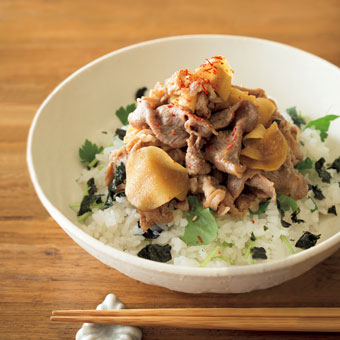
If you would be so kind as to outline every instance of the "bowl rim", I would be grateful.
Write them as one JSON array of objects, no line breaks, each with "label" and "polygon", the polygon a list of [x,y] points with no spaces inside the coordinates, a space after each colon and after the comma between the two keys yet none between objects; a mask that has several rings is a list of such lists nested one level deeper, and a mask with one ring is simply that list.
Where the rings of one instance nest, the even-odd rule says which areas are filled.
[{"label": "bowl rim", "polygon": [[251,274],[271,272],[292,266],[302,262],[340,244],[340,231],[330,237],[314,247],[305,250],[296,254],[289,255],[285,258],[268,262],[249,265],[234,265],[223,267],[203,267],[177,266],[172,264],[162,263],[144,259],[107,245],[89,235],[62,214],[49,200],[40,186],[33,162],[32,147],[34,134],[40,117],[45,108],[53,97],[68,83],[78,76],[79,74],[97,64],[101,63],[114,56],[127,51],[146,47],[150,45],[165,43],[171,41],[190,40],[211,39],[251,41],[256,43],[283,49],[310,58],[314,58],[315,61],[323,63],[332,68],[340,75],[340,68],[326,60],[311,53],[279,42],[254,37],[237,35],[213,34],[193,34],[191,35],[181,35],[165,37],[146,41],[123,47],[108,53],[88,63],[77,70],[70,75],[55,87],[53,91],[47,96],[37,111],[32,121],[28,135],[26,154],[26,158],[30,177],[39,199],[45,208],[66,233],[75,235],[83,242],[97,250],[101,253],[126,262],[132,263],[142,269],[157,271],[165,273],[198,277],[243,276]]}]

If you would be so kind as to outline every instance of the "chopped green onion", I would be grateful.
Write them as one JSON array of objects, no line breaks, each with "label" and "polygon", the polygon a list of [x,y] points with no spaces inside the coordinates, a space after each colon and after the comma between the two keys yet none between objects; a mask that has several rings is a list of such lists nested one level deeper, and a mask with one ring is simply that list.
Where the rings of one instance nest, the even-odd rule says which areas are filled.
[{"label": "chopped green onion", "polygon": [[102,209],[103,208],[105,203],[103,202],[95,204],[92,206],[91,205],[91,209],[97,209],[95,208],[99,209]]},{"label": "chopped green onion", "polygon": [[250,241],[250,242],[247,249],[245,254],[244,257],[246,260],[249,256],[251,251],[252,246],[253,247],[255,243],[255,241]]},{"label": "chopped green onion", "polygon": [[317,205],[310,195],[308,195],[308,198],[313,202],[314,206],[314,208],[310,210],[312,213],[316,211],[317,209],[318,211],[318,206]]},{"label": "chopped green onion", "polygon": [[217,258],[215,259],[220,259],[231,264],[235,263],[234,262],[233,260],[229,258],[222,255],[217,255],[219,256],[215,256],[214,259]]},{"label": "chopped green onion", "polygon": [[73,209],[74,208],[78,209],[79,207],[80,209],[80,203],[71,203],[70,202],[69,207]]},{"label": "chopped green onion", "polygon": [[84,196],[89,195],[88,189],[88,185],[85,183],[83,190]]},{"label": "chopped green onion", "polygon": [[100,165],[97,167],[98,171],[100,171],[106,166],[104,165]]},{"label": "chopped green onion", "polygon": [[295,252],[292,246],[285,235],[281,235],[280,237],[283,242],[284,242],[288,249],[291,254],[294,254]]},{"label": "chopped green onion", "polygon": [[91,213],[93,212],[89,211],[85,213],[77,218],[79,222],[82,222],[88,218],[86,217],[88,217],[93,214]]},{"label": "chopped green onion", "polygon": [[88,165],[89,169],[90,168],[94,167],[97,163],[98,162],[97,158],[94,158]]},{"label": "chopped green onion", "polygon": [[224,247],[230,248],[234,245],[231,243],[229,243],[225,241],[222,243],[223,248]]},{"label": "chopped green onion", "polygon": [[204,261],[200,264],[200,267],[206,267],[206,266],[211,260],[218,252],[220,248],[219,246],[216,246],[207,256]]}]

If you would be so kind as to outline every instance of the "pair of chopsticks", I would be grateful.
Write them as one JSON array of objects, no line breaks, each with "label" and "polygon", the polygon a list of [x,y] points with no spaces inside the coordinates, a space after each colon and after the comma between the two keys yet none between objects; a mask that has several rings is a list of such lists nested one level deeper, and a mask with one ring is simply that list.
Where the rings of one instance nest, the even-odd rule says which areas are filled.
[{"label": "pair of chopsticks", "polygon": [[168,308],[164,309],[134,309],[112,310],[57,310],[52,312],[51,321],[68,322],[75,322],[103,324],[117,324],[138,326],[189,328],[216,329],[237,330],[278,331],[332,332],[340,332],[340,308]]}]

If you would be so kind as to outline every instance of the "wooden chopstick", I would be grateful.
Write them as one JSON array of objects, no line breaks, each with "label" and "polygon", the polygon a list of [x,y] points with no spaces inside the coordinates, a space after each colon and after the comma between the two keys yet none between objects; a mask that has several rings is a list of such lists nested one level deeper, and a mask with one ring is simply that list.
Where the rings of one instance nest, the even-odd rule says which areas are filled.
[{"label": "wooden chopstick", "polygon": [[68,322],[80,322],[104,324],[119,324],[139,326],[193,328],[240,330],[290,331],[334,332],[340,332],[340,308],[170,308],[168,309],[134,309],[112,310],[101,311],[99,310],[57,310],[52,312],[51,321]]}]

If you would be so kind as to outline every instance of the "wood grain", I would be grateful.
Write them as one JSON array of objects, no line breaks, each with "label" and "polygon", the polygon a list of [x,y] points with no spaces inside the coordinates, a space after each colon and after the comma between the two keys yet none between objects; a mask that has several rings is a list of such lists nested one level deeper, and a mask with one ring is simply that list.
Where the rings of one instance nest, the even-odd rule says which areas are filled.
[{"label": "wood grain", "polygon": [[[49,216],[40,203],[30,183],[25,160],[26,140],[30,123],[38,107],[51,90],[64,78],[88,62],[115,49],[145,40],[173,35],[200,33],[213,33],[245,35],[274,40],[304,49],[340,66],[340,2],[336,0],[270,1],[257,0],[249,1],[155,1],[85,1],[1,0],[0,5],[0,231],[0,339],[72,339],[80,325],[50,323],[49,318],[52,309],[92,309],[110,292],[116,293],[129,308],[191,307],[340,307],[340,251],[301,277],[274,288],[245,294],[224,295],[206,294],[195,296],[139,283],[100,263],[76,245]],[[282,339],[283,333],[168,329],[144,327],[143,339],[233,339]],[[337,339],[335,334],[306,334],[289,333],[283,335],[287,339]]]}]

